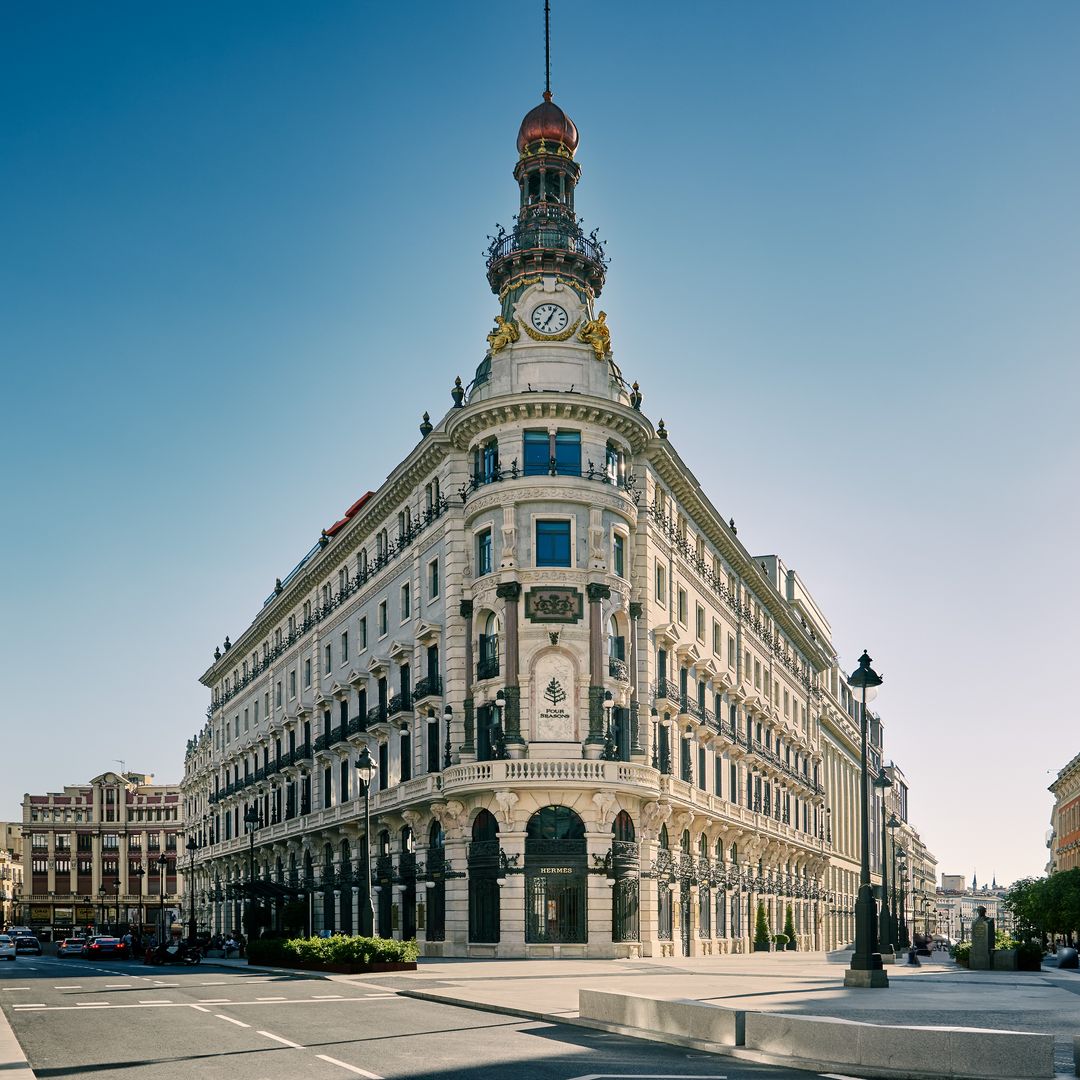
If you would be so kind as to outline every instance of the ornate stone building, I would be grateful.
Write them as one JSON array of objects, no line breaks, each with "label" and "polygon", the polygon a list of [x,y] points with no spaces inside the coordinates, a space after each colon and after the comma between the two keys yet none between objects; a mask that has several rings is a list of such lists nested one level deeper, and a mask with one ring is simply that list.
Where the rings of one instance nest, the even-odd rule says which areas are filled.
[{"label": "ornate stone building", "polygon": [[1055,799],[1051,820],[1051,828],[1047,838],[1047,847],[1051,851],[1046,870],[1050,873],[1080,867],[1080,753],[1061,769],[1049,789]]},{"label": "ornate stone building", "polygon": [[[256,924],[418,937],[426,954],[518,956],[712,954],[749,950],[759,902],[778,933],[790,909],[801,949],[849,942],[858,873],[858,730],[826,621],[800,580],[774,556],[752,556],[678,455],[662,420],[654,426],[614,360],[606,314],[597,307],[608,266],[603,246],[576,216],[578,130],[547,95],[520,125],[514,173],[521,201],[514,228],[493,238],[486,273],[499,307],[486,355],[470,382],[456,381],[447,415],[433,425],[425,414],[420,441],[378,490],[359,498],[273,591],[250,625],[200,677],[212,698],[205,727],[188,746],[183,791],[189,826],[199,842],[194,883],[198,921],[214,931],[238,927],[248,902]],[[366,748],[376,768],[366,793],[355,765]]]}]

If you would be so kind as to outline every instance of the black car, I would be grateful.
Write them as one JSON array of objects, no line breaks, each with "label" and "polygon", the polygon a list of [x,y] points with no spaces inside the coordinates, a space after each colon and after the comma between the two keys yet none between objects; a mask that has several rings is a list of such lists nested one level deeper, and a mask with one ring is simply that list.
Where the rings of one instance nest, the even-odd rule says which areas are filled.
[{"label": "black car", "polygon": [[39,955],[43,954],[41,944],[37,938],[31,934],[22,934],[15,936],[15,942],[16,954],[25,953]]},{"label": "black car", "polygon": [[90,939],[84,948],[83,956],[88,959],[99,959],[109,957],[127,958],[128,952],[127,947],[121,939],[113,936],[97,936]]}]

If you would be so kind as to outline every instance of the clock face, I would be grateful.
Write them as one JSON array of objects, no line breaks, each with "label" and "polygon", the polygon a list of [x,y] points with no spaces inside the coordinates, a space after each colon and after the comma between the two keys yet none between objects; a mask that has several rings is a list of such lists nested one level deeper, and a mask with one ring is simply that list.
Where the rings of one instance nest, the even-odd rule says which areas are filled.
[{"label": "clock face", "polygon": [[564,308],[554,303],[542,303],[532,310],[531,323],[538,332],[545,334],[557,334],[563,331],[568,323],[568,315]]}]

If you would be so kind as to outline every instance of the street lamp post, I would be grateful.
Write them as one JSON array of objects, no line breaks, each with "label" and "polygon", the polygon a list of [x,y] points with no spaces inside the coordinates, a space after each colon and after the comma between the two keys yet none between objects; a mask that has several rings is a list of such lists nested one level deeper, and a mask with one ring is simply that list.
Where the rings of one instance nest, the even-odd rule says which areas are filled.
[{"label": "street lamp post", "polygon": [[450,705],[446,705],[443,712],[443,718],[445,722],[446,734],[443,758],[443,768],[447,769],[451,767],[452,761],[451,729],[453,710]]},{"label": "street lamp post", "polygon": [[876,908],[870,876],[869,851],[869,783],[867,749],[867,705],[884,679],[871,668],[871,659],[865,650],[859,660],[859,666],[849,679],[852,689],[861,690],[860,730],[861,738],[861,852],[860,883],[855,912],[855,947],[850,966],[845,972],[845,986],[874,988],[889,986],[887,973],[883,970],[881,956],[877,949]]},{"label": "street lamp post", "polygon": [[[882,900],[879,918],[879,948],[882,953],[891,952],[895,955],[896,942],[892,932],[892,922],[888,900],[887,850],[886,843],[886,804],[885,791],[892,786],[892,781],[882,769],[873,782],[875,788],[880,789],[881,799],[880,859],[881,865],[881,890]],[[895,902],[892,907],[895,911]]]},{"label": "street lamp post", "polygon": [[371,883],[370,860],[370,829],[369,796],[370,786],[377,771],[377,766],[370,756],[369,748],[365,745],[356,761],[356,767],[364,801],[364,844],[362,856],[362,872],[365,891],[363,909],[366,913],[362,926],[366,936],[375,936],[375,919],[374,900]]},{"label": "street lamp post", "polygon": [[105,902],[106,890],[104,884],[101,884],[98,889],[99,907],[99,922],[97,932],[100,933],[102,928],[105,924]]},{"label": "street lamp post", "polygon": [[249,940],[253,937],[254,907],[254,850],[255,834],[261,823],[261,819],[257,807],[252,803],[245,812],[243,820],[249,835],[248,875],[249,891],[247,907],[245,919],[247,936]]},{"label": "street lamp post", "polygon": [[158,944],[163,945],[165,941],[165,889],[168,860],[165,852],[161,852],[157,860],[159,872],[159,925]]},{"label": "street lamp post", "polygon": [[140,864],[135,870],[129,871],[129,877],[135,877],[138,883],[138,894],[139,898],[138,907],[138,929],[136,937],[141,939],[143,922],[143,880],[146,872]]},{"label": "street lamp post", "polygon": [[891,939],[895,946],[899,939],[898,892],[897,856],[899,848],[896,839],[896,829],[900,828],[901,823],[893,813],[888,821],[887,827],[891,834],[892,872],[892,898]]},{"label": "street lamp post", "polygon": [[902,853],[900,875],[900,895],[898,943],[901,948],[907,948],[910,943],[906,909],[907,905],[907,885],[909,878],[906,853]]},{"label": "street lamp post", "polygon": [[119,900],[121,885],[119,878],[115,878],[114,883],[116,918],[116,922],[112,927],[111,933],[118,934],[120,919],[120,907]]},{"label": "street lamp post", "polygon": [[195,942],[197,928],[195,910],[194,866],[195,854],[201,846],[195,836],[190,835],[185,846],[189,856],[189,870],[187,886],[190,895],[189,906],[189,941]]}]

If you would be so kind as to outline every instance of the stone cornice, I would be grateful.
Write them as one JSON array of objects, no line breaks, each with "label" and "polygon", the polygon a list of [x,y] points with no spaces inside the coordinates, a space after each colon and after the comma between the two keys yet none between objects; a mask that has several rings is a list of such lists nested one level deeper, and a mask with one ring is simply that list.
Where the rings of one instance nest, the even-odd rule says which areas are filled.
[{"label": "stone cornice", "polygon": [[458,450],[467,450],[477,435],[496,427],[523,421],[562,420],[598,425],[626,439],[633,454],[642,453],[652,436],[651,424],[640,412],[617,402],[582,394],[539,391],[535,393],[510,394],[483,400],[452,412],[446,422],[446,433],[451,445]]}]

